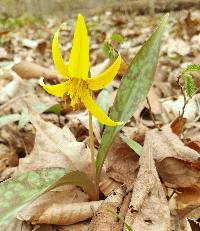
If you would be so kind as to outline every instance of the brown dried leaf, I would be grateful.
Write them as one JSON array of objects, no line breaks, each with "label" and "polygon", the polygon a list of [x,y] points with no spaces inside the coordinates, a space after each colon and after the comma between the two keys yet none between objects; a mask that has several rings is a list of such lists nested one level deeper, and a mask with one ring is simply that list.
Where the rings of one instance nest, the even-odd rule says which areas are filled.
[{"label": "brown dried leaf", "polygon": [[[89,119],[88,112],[84,112],[80,113],[80,112],[78,113],[74,113],[68,114],[66,117],[69,119],[70,123],[69,121],[69,126],[71,127],[73,126],[78,127],[78,124],[81,123],[85,128],[89,130]],[[99,143],[100,143],[101,139],[100,132],[100,127],[98,121],[94,116],[92,120],[93,124],[93,128],[94,134]]]},{"label": "brown dried leaf", "polygon": [[118,182],[109,177],[104,171],[103,169],[100,179],[99,187],[101,192],[106,196],[110,195],[111,194],[113,190],[115,190],[120,187],[121,183]]},{"label": "brown dried leaf", "polygon": [[122,229],[123,224],[117,220],[116,221],[116,217],[111,213],[107,210],[111,210],[116,212],[119,213],[121,207],[126,194],[126,187],[123,187],[123,186],[114,191],[113,191],[111,195],[107,197],[105,201],[102,204],[97,211],[90,224],[88,231],[103,231],[101,230],[108,231],[121,231]]},{"label": "brown dried leaf", "polygon": [[77,142],[74,137],[70,131],[66,126],[62,129],[49,122],[46,122],[40,118],[40,116],[35,112],[31,110],[29,116],[31,122],[35,128],[36,132],[35,145],[33,150],[30,155],[25,158],[21,159],[20,160],[18,168],[18,172],[22,172],[27,171],[34,170],[47,167],[61,167],[66,168],[70,170],[79,170],[90,171],[90,161],[89,150],[86,148],[84,143]]},{"label": "brown dried leaf", "polygon": [[176,204],[175,209],[178,210],[182,210],[188,207],[192,208],[192,206],[199,206],[200,204],[200,188],[196,186],[192,186],[194,187],[184,188],[179,188],[177,193],[175,197],[175,202]]},{"label": "brown dried leaf", "polygon": [[149,131],[146,135],[146,137],[151,137],[150,142],[151,142],[152,152],[154,156],[158,170],[159,174],[165,182],[172,184],[176,187],[188,187],[199,181],[200,177],[200,172],[191,166],[193,162],[197,161],[200,156],[198,152],[184,145],[177,135],[173,133],[169,125],[165,125],[160,132],[156,129]]},{"label": "brown dried leaf", "polygon": [[89,226],[89,222],[81,222],[81,223],[65,226],[61,226],[57,227],[57,231],[88,231]]},{"label": "brown dried leaf", "polygon": [[25,79],[38,78],[43,77],[47,79],[58,79],[58,75],[53,71],[47,68],[41,66],[37,64],[28,62],[27,61],[23,61],[19,63],[14,65],[12,68],[13,72],[14,71],[20,76]]},{"label": "brown dried leaf", "polygon": [[40,216],[30,221],[34,224],[38,224],[42,223],[53,224],[65,225],[78,223],[78,222],[86,220],[92,217],[100,205],[102,201],[91,201],[89,202],[85,202],[69,204],[54,204],[43,212]]},{"label": "brown dried leaf", "polygon": [[133,182],[136,176],[139,165],[138,162],[139,158],[137,154],[125,143],[120,139],[122,138],[117,138],[114,142],[107,156],[106,163],[106,172],[108,176],[118,182],[124,183],[128,186],[132,185]]},{"label": "brown dried leaf", "polygon": [[[168,231],[170,228],[170,213],[164,191],[163,189],[156,170],[155,164],[153,160],[153,151],[151,145],[151,137],[147,136],[145,140],[144,146],[144,150],[143,154],[140,159],[140,167],[137,178],[134,183],[133,187],[133,191],[130,205],[125,220],[125,222],[133,228],[133,230],[142,231],[158,231],[156,230],[163,231]],[[128,230],[125,226],[123,230]]]},{"label": "brown dried leaf", "polygon": [[23,220],[29,221],[33,224],[43,224],[41,223],[50,224],[54,224],[63,225],[74,224],[78,222],[86,220],[91,218],[100,205],[102,201],[97,201],[87,202],[88,198],[85,193],[81,192],[81,190],[74,186],[64,186],[56,189],[56,190],[46,193],[39,198],[30,205],[18,215],[18,219]]},{"label": "brown dried leaf", "polygon": [[192,167],[190,163],[179,159],[173,158],[167,158],[162,161],[156,164],[158,172],[161,177],[163,181],[169,184],[169,186],[176,187],[189,187],[194,184],[200,181],[200,172],[194,168]]},{"label": "brown dried leaf", "polygon": [[31,225],[23,221],[17,219],[13,219],[15,220],[12,220],[6,228],[2,230],[1,228],[1,231],[14,231],[12,230],[19,231],[32,231],[32,229]]},{"label": "brown dried leaf", "polygon": [[30,220],[35,220],[50,207],[55,204],[56,205],[62,204],[69,205],[67,204],[86,202],[88,201],[88,196],[78,188],[75,186],[69,185],[65,185],[67,186],[58,187],[55,189],[47,192],[35,200],[18,214],[18,218],[21,220],[29,221]]},{"label": "brown dried leaf", "polygon": [[178,117],[171,123],[171,128],[173,132],[174,133],[178,136],[180,136],[182,134],[183,130],[183,128],[187,120],[186,118]]}]

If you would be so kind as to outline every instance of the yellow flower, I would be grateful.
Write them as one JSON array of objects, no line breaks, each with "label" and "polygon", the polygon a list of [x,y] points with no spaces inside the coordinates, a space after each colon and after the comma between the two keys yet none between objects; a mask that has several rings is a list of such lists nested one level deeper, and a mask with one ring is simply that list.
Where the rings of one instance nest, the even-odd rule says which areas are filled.
[{"label": "yellow flower", "polygon": [[53,39],[52,46],[52,54],[55,66],[58,72],[66,81],[63,83],[50,86],[51,85],[45,85],[43,81],[40,81],[40,84],[49,94],[66,99],[67,96],[69,96],[71,100],[71,104],[73,109],[77,103],[78,105],[81,101],[89,111],[91,113],[102,123],[110,126],[114,126],[121,125],[123,122],[116,122],[110,119],[104,112],[95,102],[92,98],[90,91],[102,89],[112,81],[116,75],[120,67],[121,62],[121,58],[120,54],[115,61],[108,69],[98,76],[93,78],[89,78],[89,50],[88,35],[86,25],[84,19],[82,15],[78,15],[77,21],[74,34],[73,44],[68,64],[64,63],[59,46],[58,36],[60,28],[64,25],[62,24],[55,34]]}]

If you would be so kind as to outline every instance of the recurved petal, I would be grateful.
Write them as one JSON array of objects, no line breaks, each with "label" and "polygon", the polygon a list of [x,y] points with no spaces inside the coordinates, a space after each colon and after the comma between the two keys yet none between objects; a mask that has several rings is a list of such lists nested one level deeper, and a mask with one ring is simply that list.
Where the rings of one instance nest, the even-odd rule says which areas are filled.
[{"label": "recurved petal", "polygon": [[64,62],[59,45],[59,41],[58,38],[60,29],[66,24],[64,23],[63,23],[56,32],[53,39],[52,44],[52,54],[54,62],[55,67],[58,72],[62,77],[67,78],[69,75],[68,69],[68,65],[64,63]]},{"label": "recurved petal", "polygon": [[91,90],[97,90],[101,89],[105,87],[114,79],[117,74],[121,64],[121,56],[119,55],[118,57],[112,65],[105,71],[101,74],[96,77],[92,78],[88,78],[87,80],[88,86]]},{"label": "recurved petal", "polygon": [[78,17],[75,29],[73,42],[69,61],[69,71],[70,77],[85,79],[88,77],[89,67],[89,51],[88,34],[86,26],[84,19],[82,15],[78,15]]},{"label": "recurved petal", "polygon": [[63,97],[66,92],[67,94],[67,81],[63,83],[54,85],[45,85],[43,81],[43,79],[42,77],[39,81],[39,83],[43,88],[46,91],[50,94],[58,97]]},{"label": "recurved petal", "polygon": [[96,103],[92,98],[89,92],[90,91],[85,91],[81,99],[83,103],[90,113],[95,116],[100,123],[110,126],[116,126],[121,125],[124,123],[122,122],[116,122],[109,118],[105,113]]}]

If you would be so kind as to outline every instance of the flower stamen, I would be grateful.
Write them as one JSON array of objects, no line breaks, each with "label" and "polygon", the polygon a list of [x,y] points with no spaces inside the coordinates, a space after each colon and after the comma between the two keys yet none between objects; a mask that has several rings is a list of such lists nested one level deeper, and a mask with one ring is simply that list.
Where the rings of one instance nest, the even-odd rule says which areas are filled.
[{"label": "flower stamen", "polygon": [[65,99],[68,94],[71,100],[71,105],[73,109],[75,109],[75,105],[81,103],[81,97],[83,96],[84,92],[88,87],[87,83],[84,80],[75,78],[69,78],[67,81],[67,94],[65,95],[64,96]]}]

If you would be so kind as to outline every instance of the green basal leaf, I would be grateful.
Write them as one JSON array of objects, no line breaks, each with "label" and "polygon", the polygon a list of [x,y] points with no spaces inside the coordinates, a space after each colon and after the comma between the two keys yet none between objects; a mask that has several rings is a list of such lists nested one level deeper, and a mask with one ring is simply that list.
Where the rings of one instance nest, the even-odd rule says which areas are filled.
[{"label": "green basal leaf", "polygon": [[6,226],[17,214],[21,210],[26,206],[33,200],[40,196],[43,193],[56,187],[67,184],[71,184],[76,185],[82,187],[85,192],[91,197],[91,199],[95,198],[96,194],[95,188],[93,183],[89,176],[82,172],[78,171],[74,171],[66,172],[66,170],[62,168],[50,168],[46,169],[29,172],[23,173],[15,177],[1,183],[0,186],[0,227]]},{"label": "green basal leaf", "polygon": [[118,34],[113,34],[110,39],[113,41],[120,43],[122,43],[124,41],[124,37],[122,35]]},{"label": "green basal leaf", "polygon": [[82,188],[89,196],[91,200],[95,200],[96,198],[97,193],[95,189],[96,189],[94,184],[93,184],[92,180],[88,175],[83,172],[76,170],[78,171],[72,171],[66,174],[57,181],[51,188],[51,189],[59,186],[69,184],[78,186]]},{"label": "green basal leaf", "polygon": [[36,198],[43,193],[53,184],[61,177],[65,174],[65,170],[60,168],[49,168],[44,170],[28,172],[21,174],[15,177],[0,183],[0,227],[7,225],[17,214],[21,210],[31,201]]},{"label": "green basal leaf", "polygon": [[140,144],[133,140],[123,135],[120,135],[120,136],[125,143],[134,151],[140,156],[142,154],[143,148]]},{"label": "green basal leaf", "polygon": [[[116,98],[113,106],[111,110],[110,116],[113,120],[118,121],[123,121],[126,123],[132,116],[138,107],[145,99],[152,84],[158,60],[161,42],[161,38],[168,20],[168,13],[163,19],[160,25],[142,47],[132,61],[127,72],[124,77],[118,90]],[[107,153],[115,138],[118,133],[123,126],[112,127],[106,126],[102,138],[101,144],[98,153],[96,163],[97,175],[99,178],[101,171]]]},{"label": "green basal leaf", "polygon": [[183,76],[185,83],[185,87],[187,95],[189,98],[193,98],[192,97],[195,91],[195,84],[193,78],[190,74],[184,74]]},{"label": "green basal leaf", "polygon": [[196,71],[200,71],[200,65],[198,64],[193,64],[189,65],[185,68],[183,72],[186,73],[184,72]]},{"label": "green basal leaf", "polygon": [[18,121],[20,119],[20,115],[18,114],[11,114],[9,115],[1,116],[0,119],[0,128],[10,123]]}]

